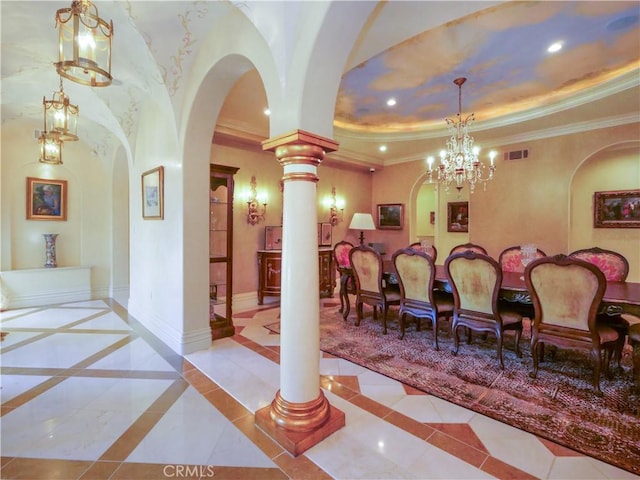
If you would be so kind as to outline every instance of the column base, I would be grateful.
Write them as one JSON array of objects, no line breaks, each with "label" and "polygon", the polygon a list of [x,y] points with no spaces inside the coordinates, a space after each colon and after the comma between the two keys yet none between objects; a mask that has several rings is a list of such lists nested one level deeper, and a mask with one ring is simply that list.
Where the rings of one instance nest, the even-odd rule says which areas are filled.
[{"label": "column base", "polygon": [[[329,404],[321,390],[319,398],[309,403],[310,409],[310,418],[305,422],[301,417],[301,412],[306,408],[307,404],[290,404],[281,398],[278,390],[275,401],[255,412],[255,425],[272,438],[293,456],[298,456],[341,428],[345,426],[345,414]],[[287,408],[282,409],[284,404],[290,410],[295,411],[289,423],[286,415]],[[324,412],[321,419],[316,415],[319,404],[323,404],[321,410]]]}]

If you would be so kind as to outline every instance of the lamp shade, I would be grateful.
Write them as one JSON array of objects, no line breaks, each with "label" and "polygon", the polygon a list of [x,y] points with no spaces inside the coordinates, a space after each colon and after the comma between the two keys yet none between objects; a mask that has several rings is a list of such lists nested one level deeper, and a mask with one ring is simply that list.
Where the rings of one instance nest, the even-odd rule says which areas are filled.
[{"label": "lamp shade", "polygon": [[375,230],[375,226],[372,215],[368,213],[354,213],[354,214],[349,227],[350,229],[359,230]]}]

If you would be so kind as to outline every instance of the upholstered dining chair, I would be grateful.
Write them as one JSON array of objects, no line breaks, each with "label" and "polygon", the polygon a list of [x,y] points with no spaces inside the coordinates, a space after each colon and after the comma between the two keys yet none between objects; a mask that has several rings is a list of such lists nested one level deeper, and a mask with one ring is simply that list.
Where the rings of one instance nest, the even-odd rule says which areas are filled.
[{"label": "upholstered dining chair", "polygon": [[[560,254],[552,257],[546,257],[535,260],[529,264],[525,270],[525,281],[533,300],[535,313],[531,337],[531,349],[533,360],[533,370],[529,376],[536,378],[543,351],[543,346],[548,343],[560,348],[576,348],[590,351],[593,362],[593,375],[592,382],[597,394],[602,395],[600,387],[600,374],[604,363],[602,353],[611,352],[617,345],[620,336],[616,330],[597,321],[597,313],[606,288],[606,280],[604,275],[595,265],[577,258]],[[605,358],[612,358],[609,353]]]},{"label": "upholstered dining chair", "polygon": [[343,240],[336,243],[333,248],[333,253],[335,265],[340,277],[340,285],[339,294],[341,305],[339,312],[343,314],[343,318],[346,320],[349,313],[349,307],[350,305],[348,297],[349,294],[355,294],[355,283],[349,259],[349,252],[355,246],[351,243]]},{"label": "upholstered dining chair", "polygon": [[349,258],[355,280],[356,290],[356,308],[357,316],[355,325],[359,326],[363,316],[363,305],[366,304],[373,307],[373,318],[377,320],[377,310],[379,307],[383,315],[383,333],[387,334],[387,316],[390,305],[400,305],[400,292],[395,289],[384,286],[383,281],[383,263],[381,255],[374,249],[368,246],[360,245],[351,249],[349,253]]},{"label": "upholstered dining chair", "polygon": [[[521,246],[513,246],[504,249],[500,254],[498,258],[498,262],[504,272],[524,272],[525,267],[521,261]],[[546,253],[537,247],[536,258],[541,258],[546,256]]]},{"label": "upholstered dining chair", "polygon": [[420,318],[427,318],[431,320],[433,335],[433,344],[435,349],[439,351],[438,338],[438,320],[442,318],[449,319],[453,313],[453,306],[452,295],[434,290],[434,282],[436,270],[434,260],[428,254],[421,250],[409,248],[396,251],[392,256],[400,288],[400,298],[399,321],[402,339],[405,334],[405,318],[408,314],[415,319],[417,330],[420,330]]},{"label": "upholstered dining chair", "polygon": [[[604,274],[606,281],[625,281],[628,275],[629,269],[629,264],[627,259],[620,253],[610,250],[599,248],[598,246],[589,248],[577,250],[569,254],[570,257],[577,258],[593,264]],[[621,367],[621,361],[626,337],[628,332],[631,315],[622,315],[617,312],[600,312],[598,315],[598,321],[603,322],[607,325],[617,330],[620,336],[618,344],[615,350],[615,357],[619,370]],[[633,323],[640,322],[638,317],[633,316]]]},{"label": "upholstered dining chair", "polygon": [[410,243],[409,248],[420,251],[424,251],[427,255],[429,255],[434,262],[436,261],[437,257],[437,248],[433,245],[431,244],[426,246],[426,250],[425,248],[422,244],[421,242],[415,242],[411,244]]},{"label": "upholstered dining chair", "polygon": [[471,330],[495,334],[497,341],[497,354],[501,369],[504,369],[502,350],[504,332],[510,330],[515,331],[515,351],[518,357],[522,357],[519,345],[522,332],[522,315],[508,306],[499,302],[499,293],[502,280],[502,271],[497,261],[487,255],[469,250],[451,255],[445,260],[445,270],[453,292],[454,300],[454,309],[451,329],[454,337],[454,354],[458,354],[459,344],[458,329],[463,326]]},{"label": "upholstered dining chair", "polygon": [[486,255],[488,254],[485,248],[479,245],[471,243],[461,244],[456,246],[451,249],[449,255],[453,255],[453,254],[467,251],[471,251],[479,253]]}]

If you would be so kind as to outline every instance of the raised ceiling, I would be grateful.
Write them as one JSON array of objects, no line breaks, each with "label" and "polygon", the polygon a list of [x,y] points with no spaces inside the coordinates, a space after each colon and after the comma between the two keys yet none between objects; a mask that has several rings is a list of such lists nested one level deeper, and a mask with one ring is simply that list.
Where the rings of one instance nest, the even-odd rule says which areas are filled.
[{"label": "raised ceiling", "polygon": [[[422,158],[427,152],[424,140],[444,138],[446,134],[444,119],[457,113],[458,93],[452,82],[457,76],[469,78],[462,91],[463,113],[476,112],[474,131],[477,141],[496,144],[546,136],[551,131],[574,131],[600,124],[611,125],[636,122],[640,119],[640,3],[636,1],[482,2],[391,1],[378,3],[350,54],[337,97],[334,138],[341,144],[335,159],[364,166],[379,166]],[[79,135],[99,152],[114,140],[121,141],[135,129],[137,105],[143,96],[169,97],[173,105],[180,105],[184,84],[201,38],[232,8],[240,8],[250,18],[262,9],[262,2],[96,1],[102,17],[113,20],[115,26],[113,70],[114,86],[90,89],[65,81],[65,90],[80,107]],[[56,58],[55,9],[67,7],[71,2],[2,1],[2,122],[23,118],[41,119],[42,98],[58,88],[58,78],[51,64]],[[218,120],[219,128],[255,138],[268,137],[268,118],[262,114],[267,101],[255,70],[240,80],[230,94]],[[546,52],[551,42],[562,42],[563,48],[554,54]],[[392,96],[398,101],[392,109],[385,102]],[[387,153],[378,151],[381,143],[388,144]]]}]

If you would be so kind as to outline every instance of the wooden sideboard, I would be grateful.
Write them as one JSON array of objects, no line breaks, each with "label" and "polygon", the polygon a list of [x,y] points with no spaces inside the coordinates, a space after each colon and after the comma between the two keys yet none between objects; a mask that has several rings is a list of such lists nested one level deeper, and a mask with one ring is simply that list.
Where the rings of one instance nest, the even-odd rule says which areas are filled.
[{"label": "wooden sideboard", "polygon": [[[258,304],[262,305],[265,296],[280,296],[281,292],[281,268],[282,250],[258,250],[257,255],[259,276],[258,299]],[[320,248],[319,253],[319,292],[321,296],[332,297],[335,286],[335,271],[333,263],[333,252],[331,248]]]}]

